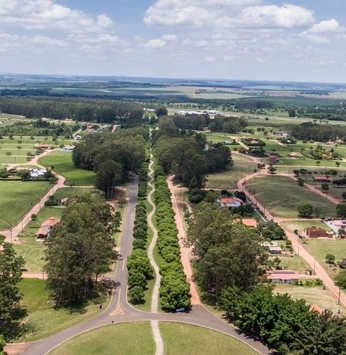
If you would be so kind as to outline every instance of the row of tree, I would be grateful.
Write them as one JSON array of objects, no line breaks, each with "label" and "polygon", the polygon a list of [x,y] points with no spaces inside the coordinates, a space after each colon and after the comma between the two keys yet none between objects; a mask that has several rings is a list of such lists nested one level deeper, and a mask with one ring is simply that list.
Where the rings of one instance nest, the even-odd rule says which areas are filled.
[{"label": "row of tree", "polygon": [[100,192],[95,191],[90,193],[75,197],[69,201],[67,208],[63,212],[61,220],[51,232],[46,241],[45,260],[44,268],[48,276],[47,281],[47,287],[52,298],[58,306],[62,306],[86,301],[94,291],[100,275],[109,271],[110,264],[116,260],[117,254],[112,236],[113,211]]},{"label": "row of tree", "polygon": [[288,294],[274,294],[271,286],[259,285],[250,292],[245,292],[241,289],[234,286],[224,289],[219,299],[219,305],[226,313],[226,317],[243,331],[254,335],[276,350],[281,355],[297,354],[302,355],[316,354],[321,355],[337,355],[346,354],[346,318],[337,317],[327,310],[321,313],[311,311],[305,300],[293,300]]},{"label": "row of tree", "polygon": [[138,125],[136,112],[140,112],[140,119],[143,114],[142,106],[136,103],[130,101],[126,102],[119,100],[107,100],[87,98],[63,98],[65,97],[55,98],[42,96],[40,97],[28,97],[24,98],[16,97],[0,97],[0,111],[4,113],[20,115],[30,118],[39,118],[46,117],[59,120],[70,118],[77,121],[86,121],[108,123],[114,123],[115,120],[119,120],[133,127],[133,121]]},{"label": "row of tree", "polygon": [[156,211],[155,215],[157,224],[158,234],[158,239],[157,246],[163,261],[160,265],[160,274],[162,275],[160,289],[160,299],[162,308],[168,310],[174,310],[181,307],[185,308],[190,306],[190,284],[186,281],[186,277],[180,259],[180,248],[177,235],[178,231],[175,223],[174,214],[171,203],[171,195],[164,175],[159,175],[158,171],[162,171],[162,169],[156,169],[155,188],[156,188],[154,196]]},{"label": "row of tree", "polygon": [[333,125],[313,123],[314,122],[305,122],[299,125],[295,125],[291,127],[291,135],[296,138],[302,140],[310,140],[322,142],[326,142],[330,140],[334,140],[338,139],[345,140],[346,138],[346,127]]}]

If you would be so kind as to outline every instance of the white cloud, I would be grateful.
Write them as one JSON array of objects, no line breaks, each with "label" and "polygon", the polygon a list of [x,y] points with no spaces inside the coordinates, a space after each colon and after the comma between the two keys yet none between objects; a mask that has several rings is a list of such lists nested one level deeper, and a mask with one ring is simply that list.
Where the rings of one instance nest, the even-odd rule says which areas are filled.
[{"label": "white cloud", "polygon": [[39,35],[35,35],[37,36],[33,37],[33,43],[38,44],[42,44],[52,46],[65,46],[66,44],[66,42],[62,40],[53,39]]},{"label": "white cloud", "polygon": [[322,21],[318,23],[313,25],[313,26],[309,31],[309,32],[314,33],[323,33],[321,34],[336,32],[340,32],[345,31],[345,27],[339,25],[339,24],[335,19],[331,19],[331,20]]},{"label": "white cloud", "polygon": [[156,3],[147,9],[144,21],[148,25],[175,26],[196,26],[200,27],[205,26],[217,27],[262,28],[288,28],[303,27],[312,24],[314,21],[313,11],[302,7],[289,4],[284,4],[283,6],[269,5],[261,5],[263,1],[249,0],[239,0],[235,1],[227,0],[204,0],[200,1],[194,0],[158,0]]},{"label": "white cloud", "polygon": [[208,42],[204,40],[197,41],[193,41],[189,39],[187,39],[182,42],[184,45],[188,45],[196,47],[204,47],[208,46]]},{"label": "white cloud", "polygon": [[262,58],[263,57],[257,57],[256,60],[256,62],[260,63],[264,63],[268,61],[267,60]]},{"label": "white cloud", "polygon": [[177,40],[177,36],[172,34],[166,34],[162,36],[162,40],[167,41],[173,41]]},{"label": "white cloud", "polygon": [[167,42],[163,40],[159,39],[153,39],[155,40],[151,40],[145,43],[141,43],[137,46],[140,48],[161,48],[165,46]]},{"label": "white cloud", "polygon": [[208,62],[214,62],[215,61],[215,57],[211,56],[205,55],[203,61]]},{"label": "white cloud", "polygon": [[21,26],[26,29],[55,29],[66,30],[76,32],[98,32],[110,27],[113,23],[111,19],[105,15],[99,15],[96,19],[88,15],[82,11],[77,10],[73,10],[69,8],[55,3],[54,0],[0,0],[0,21],[2,26],[7,25],[15,27]]},{"label": "white cloud", "polygon": [[98,36],[92,37],[90,35],[76,34],[71,34],[67,36],[67,39],[71,41],[83,43],[115,43],[119,42],[119,38],[116,36],[111,35],[107,33],[103,33],[105,34],[99,34]]}]

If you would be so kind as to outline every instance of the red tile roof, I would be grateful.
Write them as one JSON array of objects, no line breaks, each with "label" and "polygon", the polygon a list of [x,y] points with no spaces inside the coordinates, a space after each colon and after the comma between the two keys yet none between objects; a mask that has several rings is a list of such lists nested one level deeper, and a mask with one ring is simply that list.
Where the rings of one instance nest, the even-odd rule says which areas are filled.
[{"label": "red tile roof", "polygon": [[56,225],[59,221],[59,220],[53,217],[51,217],[40,225],[42,226],[40,227],[48,226],[52,227]]},{"label": "red tile roof", "polygon": [[241,202],[239,203],[243,203],[244,202],[240,199],[235,197],[224,197],[220,199],[220,202],[224,204],[233,203],[236,201]]}]

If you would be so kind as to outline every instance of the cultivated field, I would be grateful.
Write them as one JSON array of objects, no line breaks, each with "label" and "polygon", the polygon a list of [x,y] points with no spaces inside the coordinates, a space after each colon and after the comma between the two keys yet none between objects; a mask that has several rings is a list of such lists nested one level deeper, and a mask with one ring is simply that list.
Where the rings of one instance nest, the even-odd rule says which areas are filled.
[{"label": "cultivated field", "polygon": [[282,176],[271,175],[269,176],[261,176],[251,179],[246,182],[247,189],[253,194],[254,194],[261,204],[275,217],[294,218],[298,216],[298,206],[303,202],[308,202],[314,206],[314,215],[319,216],[327,213],[331,216],[335,216],[336,212],[335,205],[326,199],[303,187],[299,186],[295,181],[288,177]]}]

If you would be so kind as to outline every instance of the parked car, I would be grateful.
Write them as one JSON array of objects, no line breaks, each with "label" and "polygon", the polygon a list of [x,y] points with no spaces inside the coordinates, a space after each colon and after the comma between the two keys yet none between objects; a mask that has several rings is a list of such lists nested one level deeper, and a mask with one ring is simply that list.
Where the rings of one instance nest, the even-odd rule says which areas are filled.
[{"label": "parked car", "polygon": [[177,308],[176,311],[178,313],[185,312],[185,308],[183,307],[179,307],[181,308]]}]

